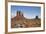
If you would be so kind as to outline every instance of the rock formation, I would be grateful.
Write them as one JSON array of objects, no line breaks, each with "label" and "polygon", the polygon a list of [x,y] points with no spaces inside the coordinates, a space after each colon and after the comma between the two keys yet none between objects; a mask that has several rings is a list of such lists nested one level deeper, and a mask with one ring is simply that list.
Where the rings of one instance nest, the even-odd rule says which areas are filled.
[{"label": "rock formation", "polygon": [[41,20],[37,18],[39,17],[37,16],[36,15],[36,19],[26,19],[21,11],[17,11],[16,16],[13,18],[11,18],[11,27],[14,28],[22,28],[33,27],[39,27],[41,24]]}]

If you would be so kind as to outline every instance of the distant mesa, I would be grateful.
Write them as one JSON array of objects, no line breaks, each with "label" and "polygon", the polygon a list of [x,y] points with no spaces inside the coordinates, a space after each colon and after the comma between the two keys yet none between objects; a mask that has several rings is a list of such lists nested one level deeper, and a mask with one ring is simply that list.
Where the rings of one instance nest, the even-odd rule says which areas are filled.
[{"label": "distant mesa", "polygon": [[36,16],[36,19],[38,19],[38,16]]}]

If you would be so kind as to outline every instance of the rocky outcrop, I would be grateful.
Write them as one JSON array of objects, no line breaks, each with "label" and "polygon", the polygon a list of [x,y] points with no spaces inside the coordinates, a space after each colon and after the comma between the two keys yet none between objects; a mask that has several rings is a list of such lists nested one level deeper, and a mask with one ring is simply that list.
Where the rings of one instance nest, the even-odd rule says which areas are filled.
[{"label": "rocky outcrop", "polygon": [[14,28],[22,28],[33,27],[40,27],[41,25],[41,21],[38,17],[37,15],[35,19],[26,19],[21,11],[17,11],[17,13],[15,17],[13,18],[11,18],[11,27]]}]

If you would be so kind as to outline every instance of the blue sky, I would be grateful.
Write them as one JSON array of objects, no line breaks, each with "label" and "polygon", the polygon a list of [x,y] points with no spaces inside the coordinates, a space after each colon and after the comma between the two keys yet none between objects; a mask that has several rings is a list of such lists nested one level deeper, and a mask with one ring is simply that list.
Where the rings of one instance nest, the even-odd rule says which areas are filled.
[{"label": "blue sky", "polygon": [[11,5],[11,11],[12,17],[16,16],[16,14],[17,10],[22,12],[24,14],[24,18],[25,17],[29,19],[35,18],[37,15],[40,19],[41,13],[41,8],[40,7],[32,6],[21,6]]}]

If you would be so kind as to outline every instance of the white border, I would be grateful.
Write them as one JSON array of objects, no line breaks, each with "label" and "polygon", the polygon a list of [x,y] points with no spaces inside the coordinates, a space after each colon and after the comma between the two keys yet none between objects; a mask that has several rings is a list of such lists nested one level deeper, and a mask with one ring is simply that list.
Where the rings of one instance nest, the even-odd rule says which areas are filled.
[{"label": "white border", "polygon": [[[14,2],[16,3],[10,2],[8,2],[8,32],[14,32],[25,31],[32,31],[39,30],[43,30],[43,4],[34,4],[22,3],[18,3]],[[24,6],[37,6],[41,7],[41,27],[37,27],[25,28],[12,28],[11,30],[11,8],[10,10],[11,6],[11,5],[15,5]]]}]

